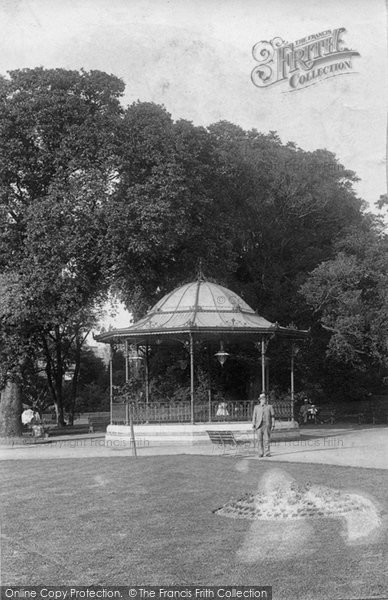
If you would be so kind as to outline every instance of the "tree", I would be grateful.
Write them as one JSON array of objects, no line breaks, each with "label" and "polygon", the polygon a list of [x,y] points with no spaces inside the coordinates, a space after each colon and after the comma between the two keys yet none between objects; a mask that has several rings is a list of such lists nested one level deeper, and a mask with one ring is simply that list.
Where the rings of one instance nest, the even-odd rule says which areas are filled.
[{"label": "tree", "polygon": [[[182,272],[192,281],[200,261],[206,277],[213,278],[234,290],[268,319],[287,325],[293,322],[306,327],[314,325],[315,315],[298,291],[312,270],[335,255],[337,243],[349,228],[362,226],[364,204],[354,193],[352,185],[357,179],[354,173],[344,168],[332,153],[325,150],[305,152],[292,143],[282,144],[275,131],[266,135],[253,130],[247,131],[229,122],[216,123],[206,128],[196,127],[186,121],[174,121],[164,108],[148,103],[136,103],[128,108],[123,121],[122,154],[117,192],[111,197],[107,215],[113,277],[128,306],[138,318],[164,294],[182,283]],[[274,374],[279,370],[274,362]],[[285,373],[279,379],[283,382]]]},{"label": "tree", "polygon": [[74,391],[74,377],[69,381],[65,382],[64,391],[64,407],[69,416],[82,412],[104,411],[109,410],[109,374],[107,366],[101,358],[95,354],[92,349],[84,345],[81,350],[81,355],[79,363],[79,375],[77,381],[77,389]]},{"label": "tree", "polygon": [[20,386],[21,382],[21,367],[25,359],[31,353],[31,347],[28,337],[29,325],[22,310],[14,310],[19,307],[20,287],[18,279],[14,277],[5,277],[0,274],[0,362],[1,366],[0,375],[0,388],[1,392],[0,409],[0,437],[7,437],[21,434],[22,429],[20,417],[22,411],[21,392]]},{"label": "tree", "polygon": [[355,196],[352,186],[356,176],[339,164],[334,155],[327,151],[305,152],[291,143],[283,145],[275,132],[265,135],[254,130],[248,131],[227,122],[220,122],[205,129],[183,120],[175,122],[164,108],[151,103],[136,102],[125,111],[121,133],[121,156],[117,193],[112,195],[107,213],[111,263],[114,267],[113,277],[127,304],[139,316],[162,295],[182,282],[182,272],[192,279],[200,261],[207,276],[230,286],[271,319],[285,322],[309,318],[308,308],[298,298],[297,291],[309,272],[321,261],[333,256],[333,245],[347,227],[361,223],[363,203]]},{"label": "tree", "polygon": [[53,403],[47,383],[44,370],[40,362],[28,359],[26,359],[23,364],[21,372],[21,393],[23,405],[29,407],[41,417],[47,412],[52,412],[53,408]]},{"label": "tree", "polygon": [[[46,375],[59,421],[63,421],[63,378],[70,365],[74,365],[72,385],[73,407],[76,397],[82,345],[98,317],[107,288],[102,261],[101,234],[103,230],[102,212],[95,199],[89,196],[93,185],[89,184],[85,191],[72,194],[68,185],[68,194],[48,195],[43,202],[34,202],[34,213],[29,217],[25,238],[26,257],[20,264],[23,274],[24,294],[31,321],[36,324],[34,338],[46,365]],[[96,199],[104,196],[96,192]]]},{"label": "tree", "polygon": [[254,130],[246,131],[229,123],[221,122],[209,127],[222,168],[218,182],[219,193],[229,198],[231,205],[236,208],[234,215],[239,235],[235,241],[238,248],[237,267],[229,282],[247,301],[270,319],[285,323],[306,321],[310,316],[297,292],[309,272],[321,262],[333,255],[333,245],[349,226],[361,224],[363,203],[354,194],[352,183],[357,180],[355,174],[340,165],[333,154],[325,150],[310,152],[303,151],[291,143],[283,145],[275,132],[265,135]]},{"label": "tree", "polygon": [[123,124],[123,160],[119,170],[120,183],[116,195],[112,196],[108,213],[108,228],[111,245],[111,264],[116,266],[114,276],[117,287],[136,316],[144,313],[148,307],[162,295],[182,282],[182,273],[192,280],[201,260],[207,276],[225,280],[233,269],[237,255],[233,246],[235,224],[231,218],[231,208],[225,198],[216,193],[215,170],[215,157],[211,139],[207,131],[186,121],[174,122],[164,108],[148,103],[136,103],[127,109]]},{"label": "tree", "polygon": [[[117,137],[122,111],[119,101],[124,89],[123,83],[117,78],[98,71],[84,72],[37,68],[14,71],[0,81],[0,211],[2,218],[2,233],[0,245],[0,270],[6,278],[17,278],[19,291],[8,319],[18,321],[18,315],[23,314],[23,323],[28,323],[28,351],[45,360],[48,381],[56,408],[58,424],[63,424],[63,377],[71,354],[78,353],[94,315],[96,305],[103,297],[107,287],[103,254],[105,233],[103,207],[116,184],[118,147]],[[24,350],[23,335],[11,335],[3,330],[4,344],[17,346],[22,354]],[[12,368],[21,366],[15,357]],[[3,374],[11,372],[2,366]]]},{"label": "tree", "polygon": [[301,290],[308,303],[313,307],[316,317],[329,335],[326,353],[326,368],[331,370],[331,387],[344,388],[349,397],[361,397],[381,384],[383,377],[387,374],[388,362],[388,303],[388,238],[379,220],[370,217],[365,219],[363,226],[353,230],[342,240],[336,244],[337,253],[333,259],[323,262],[313,271]]},{"label": "tree", "polygon": [[[333,259],[343,233],[364,223],[363,206],[351,187],[357,176],[340,165],[334,155],[325,150],[305,152],[292,143],[282,144],[275,132],[264,134],[221,121],[204,129],[184,120],[174,121],[163,106],[138,102],[123,110],[119,102],[125,86],[118,78],[99,72],[38,69],[14,71],[0,81],[0,213],[2,230],[0,238],[0,273],[18,289],[1,319],[4,348],[2,369],[5,379],[19,385],[24,360],[44,359],[47,379],[56,408],[58,423],[63,424],[63,379],[71,364],[75,364],[72,397],[75,403],[83,342],[109,287],[113,286],[137,317],[173,287],[182,284],[182,277],[192,280],[200,263],[206,276],[230,287],[270,320],[301,325],[314,324],[317,317],[298,290],[318,264]],[[235,388],[242,389],[236,369]]]}]

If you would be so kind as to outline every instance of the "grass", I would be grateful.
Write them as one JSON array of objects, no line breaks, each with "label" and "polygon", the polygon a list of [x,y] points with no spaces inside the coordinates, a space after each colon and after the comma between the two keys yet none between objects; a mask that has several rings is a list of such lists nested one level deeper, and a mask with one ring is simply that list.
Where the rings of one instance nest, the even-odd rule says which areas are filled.
[{"label": "grass", "polygon": [[322,484],[342,490],[351,489],[374,499],[385,513],[388,502],[385,494],[386,472],[373,469],[282,463],[277,464],[215,456],[163,456],[144,458],[78,459],[9,461],[0,464],[2,481],[1,502],[3,508],[2,553],[2,585],[232,585],[273,585],[274,598],[318,599],[379,596],[388,590],[384,577],[387,543],[386,520],[376,537],[354,546],[347,544],[342,535],[341,521],[327,518],[291,525],[269,522],[227,519],[213,514],[213,510],[233,499],[237,500],[248,492],[257,492],[259,479],[269,470],[280,469],[300,483]]}]

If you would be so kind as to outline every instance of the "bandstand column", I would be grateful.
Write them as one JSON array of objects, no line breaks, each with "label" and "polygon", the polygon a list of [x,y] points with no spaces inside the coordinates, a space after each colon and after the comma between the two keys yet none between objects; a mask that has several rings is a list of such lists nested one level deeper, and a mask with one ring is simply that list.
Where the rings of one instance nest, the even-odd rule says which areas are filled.
[{"label": "bandstand column", "polygon": [[192,333],[189,334],[190,338],[190,344],[189,348],[190,354],[190,386],[191,416],[191,423],[194,424],[194,344],[193,337]]},{"label": "bandstand column", "polygon": [[128,344],[128,340],[126,340],[125,343],[125,381],[128,382],[129,376],[129,363],[128,359],[129,351]]},{"label": "bandstand column", "polygon": [[112,425],[113,417],[113,347],[111,343],[110,345],[109,360],[109,370],[110,392],[110,422]]},{"label": "bandstand column", "polygon": [[295,345],[296,344],[292,343],[291,350],[291,377],[290,384],[291,406],[291,419],[294,420],[294,361],[296,352],[295,351]]},{"label": "bandstand column", "polygon": [[261,368],[262,388],[262,393],[266,393],[266,386],[265,381],[266,377],[265,366],[265,341],[264,336],[261,341]]},{"label": "bandstand column", "polygon": [[149,398],[149,347],[147,342],[145,352],[145,395],[147,408],[148,410]]},{"label": "bandstand column", "polygon": [[[128,340],[126,340],[125,343],[125,381],[127,384],[129,377],[129,358],[128,354],[129,354],[128,344]],[[128,425],[129,423],[129,406],[128,401],[125,406],[125,424]]]},{"label": "bandstand column", "polygon": [[146,405],[145,409],[146,413],[146,423],[150,422],[149,421],[149,348],[148,343],[146,343],[145,350],[145,356],[144,354],[145,362],[145,399]]}]

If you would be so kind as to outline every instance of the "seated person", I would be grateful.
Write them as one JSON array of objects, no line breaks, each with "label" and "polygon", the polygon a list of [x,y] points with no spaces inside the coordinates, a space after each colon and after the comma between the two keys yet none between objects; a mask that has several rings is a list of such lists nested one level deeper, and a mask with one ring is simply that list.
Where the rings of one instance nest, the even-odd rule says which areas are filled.
[{"label": "seated person", "polygon": [[304,421],[303,422],[305,425],[307,423],[310,407],[310,405],[308,399],[304,399],[304,402],[300,408],[299,415],[300,415],[300,419]]},{"label": "seated person", "polygon": [[219,403],[216,414],[217,417],[228,417],[229,415],[227,408],[227,403],[224,401],[223,401]]},{"label": "seated person", "polygon": [[318,410],[315,405],[313,405],[313,404],[309,406],[308,412],[308,416],[309,420],[316,422],[316,416],[318,412]]}]

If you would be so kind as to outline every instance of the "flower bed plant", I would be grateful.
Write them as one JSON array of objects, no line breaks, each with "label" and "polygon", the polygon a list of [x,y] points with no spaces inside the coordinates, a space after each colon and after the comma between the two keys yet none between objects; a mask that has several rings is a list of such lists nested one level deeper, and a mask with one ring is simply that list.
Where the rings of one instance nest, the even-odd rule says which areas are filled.
[{"label": "flower bed plant", "polygon": [[375,506],[369,499],[353,493],[343,492],[323,486],[312,486],[309,482],[302,484],[293,481],[287,485],[278,485],[262,492],[245,494],[240,500],[228,502],[223,506],[213,511],[216,515],[239,519],[262,520],[276,520],[309,518],[338,517],[353,513],[363,512],[367,513],[376,512]]}]

